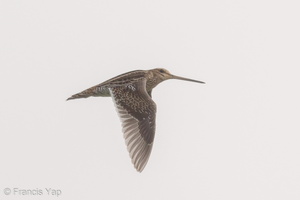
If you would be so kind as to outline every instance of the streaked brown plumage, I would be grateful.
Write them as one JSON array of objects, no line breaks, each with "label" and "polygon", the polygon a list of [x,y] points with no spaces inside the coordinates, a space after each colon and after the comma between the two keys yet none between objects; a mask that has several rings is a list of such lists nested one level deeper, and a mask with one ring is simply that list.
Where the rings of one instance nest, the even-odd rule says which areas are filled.
[{"label": "streaked brown plumage", "polygon": [[138,70],[125,73],[108,80],[102,83],[85,90],[72,96],[66,100],[81,98],[86,98],[92,96],[112,97],[116,107],[117,111],[122,122],[123,131],[126,144],[133,164],[137,171],[141,172],[147,164],[151,151],[155,134],[155,127],[156,105],[151,96],[152,89],[164,80],[173,79],[185,80],[200,83],[204,83],[204,82],[181,77],[170,74],[166,69],[158,68],[150,70]]}]

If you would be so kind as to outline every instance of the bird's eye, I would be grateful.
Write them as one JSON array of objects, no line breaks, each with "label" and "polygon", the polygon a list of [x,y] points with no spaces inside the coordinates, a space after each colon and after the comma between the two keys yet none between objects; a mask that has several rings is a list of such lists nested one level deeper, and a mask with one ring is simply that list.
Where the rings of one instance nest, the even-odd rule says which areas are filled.
[{"label": "bird's eye", "polygon": [[160,69],[159,72],[164,73],[166,72],[162,69]]}]

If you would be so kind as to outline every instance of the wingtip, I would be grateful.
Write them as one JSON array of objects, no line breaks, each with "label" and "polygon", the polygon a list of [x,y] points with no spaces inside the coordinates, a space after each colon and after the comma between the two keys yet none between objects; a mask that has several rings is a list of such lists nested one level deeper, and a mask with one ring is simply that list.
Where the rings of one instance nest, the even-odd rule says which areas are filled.
[{"label": "wingtip", "polygon": [[136,167],[136,171],[139,173],[142,173],[143,169],[137,169]]}]

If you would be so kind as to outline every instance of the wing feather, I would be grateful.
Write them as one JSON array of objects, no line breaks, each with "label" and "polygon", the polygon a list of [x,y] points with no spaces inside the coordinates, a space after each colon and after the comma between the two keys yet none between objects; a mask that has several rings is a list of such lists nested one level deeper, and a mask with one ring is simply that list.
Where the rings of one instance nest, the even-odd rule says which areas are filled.
[{"label": "wing feather", "polygon": [[118,113],[122,123],[123,130],[125,142],[134,167],[140,172],[143,170],[147,163],[151,153],[155,132],[155,127],[156,105],[149,95],[146,89],[146,78],[141,78],[134,82],[129,85],[123,86],[114,87],[110,88],[110,92],[115,104]]}]

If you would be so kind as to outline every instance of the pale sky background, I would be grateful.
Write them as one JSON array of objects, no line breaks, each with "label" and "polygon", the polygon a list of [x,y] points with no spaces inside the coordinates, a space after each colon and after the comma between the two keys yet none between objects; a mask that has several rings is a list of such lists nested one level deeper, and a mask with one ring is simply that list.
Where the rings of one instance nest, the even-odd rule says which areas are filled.
[{"label": "pale sky background", "polygon": [[[217,0],[213,1],[135,0],[53,0],[49,1],[31,0],[0,0],[0,136],[0,199],[46,199],[77,200],[87,199],[158,200],[172,199],[235,200],[300,200],[300,194],[300,105],[299,82],[300,66],[300,22],[299,1],[282,1],[260,0],[249,1]],[[142,173],[136,172],[131,163],[122,134],[120,121],[110,98],[92,98],[66,102],[69,96],[125,72],[138,69],[150,69],[164,67],[174,74],[204,81],[207,85],[173,80],[166,81],[153,90],[153,98],[158,107],[156,137],[150,160]],[[35,189],[43,189],[43,195],[4,194],[4,188]],[[45,188],[59,189],[63,192],[58,198],[47,194]]]}]

